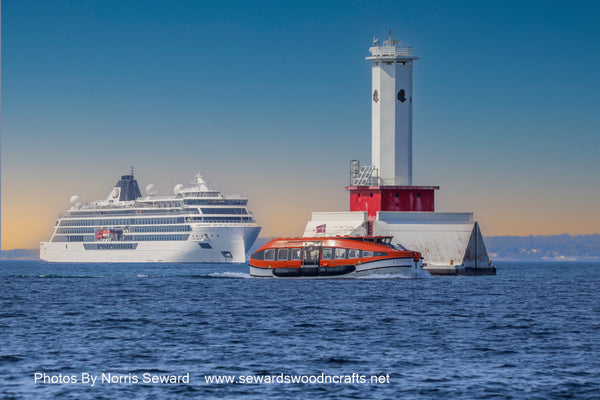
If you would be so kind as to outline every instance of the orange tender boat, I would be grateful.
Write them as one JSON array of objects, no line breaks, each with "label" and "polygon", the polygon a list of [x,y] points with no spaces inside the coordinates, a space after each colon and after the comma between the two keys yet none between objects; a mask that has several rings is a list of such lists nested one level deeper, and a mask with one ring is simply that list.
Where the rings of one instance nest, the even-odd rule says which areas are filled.
[{"label": "orange tender boat", "polygon": [[250,276],[255,277],[298,278],[326,278],[348,276],[362,276],[376,273],[411,276],[423,267],[422,257],[419,252],[409,251],[399,246],[391,244],[392,236],[337,236],[327,237],[276,238],[268,242],[251,255],[250,262]]}]

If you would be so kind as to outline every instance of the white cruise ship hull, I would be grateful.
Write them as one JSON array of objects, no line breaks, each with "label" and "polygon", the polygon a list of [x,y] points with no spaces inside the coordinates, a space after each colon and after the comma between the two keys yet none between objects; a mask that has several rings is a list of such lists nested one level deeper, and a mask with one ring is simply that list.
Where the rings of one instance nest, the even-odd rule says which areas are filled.
[{"label": "white cruise ship hull", "polygon": [[74,242],[42,242],[40,246],[40,259],[49,262],[63,262],[67,263],[92,262],[107,263],[111,262],[130,263],[241,263],[246,262],[246,254],[258,236],[261,228],[257,226],[230,226],[195,227],[188,240],[182,241],[156,241],[122,242],[112,241]]}]

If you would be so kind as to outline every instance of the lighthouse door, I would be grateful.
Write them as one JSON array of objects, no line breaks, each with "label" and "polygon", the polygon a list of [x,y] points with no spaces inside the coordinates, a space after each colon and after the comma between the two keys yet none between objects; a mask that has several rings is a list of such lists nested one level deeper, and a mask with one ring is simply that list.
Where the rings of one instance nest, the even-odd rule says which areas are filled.
[{"label": "lighthouse door", "polygon": [[303,247],[302,266],[318,266],[320,259],[320,243],[310,242],[305,242]]}]

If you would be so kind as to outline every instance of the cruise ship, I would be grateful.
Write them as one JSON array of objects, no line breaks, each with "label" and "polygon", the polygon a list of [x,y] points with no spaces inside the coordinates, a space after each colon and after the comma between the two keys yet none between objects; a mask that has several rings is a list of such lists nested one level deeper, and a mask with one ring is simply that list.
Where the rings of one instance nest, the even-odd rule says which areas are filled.
[{"label": "cruise ship", "polygon": [[147,196],[143,198],[133,172],[122,176],[107,198],[84,205],[77,195],[70,198],[71,208],[58,217],[50,241],[40,243],[40,259],[49,262],[132,262],[215,263],[242,263],[246,261],[246,254],[255,241],[261,229],[248,208],[248,200],[246,196],[222,193],[209,187],[201,175],[196,175],[191,185],[187,186],[179,184],[174,187],[174,196],[156,196],[155,186],[151,184],[146,187]]}]

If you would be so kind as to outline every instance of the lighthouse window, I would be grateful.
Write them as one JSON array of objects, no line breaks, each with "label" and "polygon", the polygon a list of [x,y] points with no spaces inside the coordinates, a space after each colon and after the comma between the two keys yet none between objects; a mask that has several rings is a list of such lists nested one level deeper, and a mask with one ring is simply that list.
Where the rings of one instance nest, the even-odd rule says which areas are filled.
[{"label": "lighthouse window", "polygon": [[275,258],[275,250],[273,249],[266,249],[264,253],[264,259],[267,260],[274,260]]},{"label": "lighthouse window", "polygon": [[370,193],[370,197],[373,197],[373,193]]},{"label": "lighthouse window", "polygon": [[399,197],[399,193],[395,193],[395,197],[398,198]]},{"label": "lighthouse window", "polygon": [[421,196],[420,193],[417,193],[416,196],[418,198],[422,197]]},{"label": "lighthouse window", "polygon": [[288,254],[289,250],[287,249],[279,249],[278,254],[278,260],[287,260],[288,258]]}]

